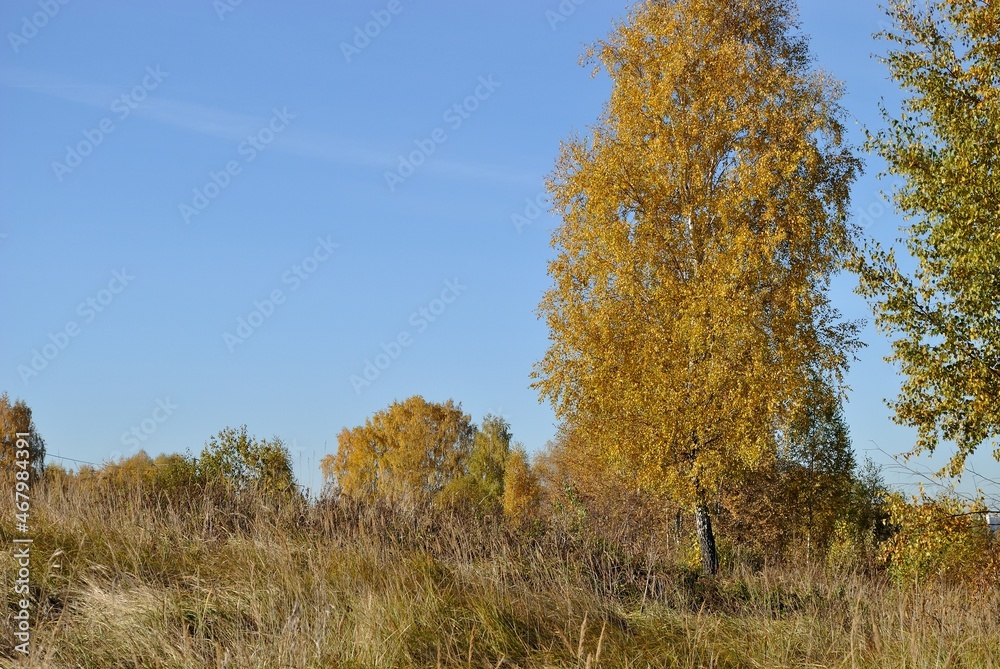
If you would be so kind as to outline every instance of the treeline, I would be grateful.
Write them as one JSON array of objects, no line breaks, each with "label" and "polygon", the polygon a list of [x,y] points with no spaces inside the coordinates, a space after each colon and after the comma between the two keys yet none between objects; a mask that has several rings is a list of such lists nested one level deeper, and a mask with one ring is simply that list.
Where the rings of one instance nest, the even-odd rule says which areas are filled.
[{"label": "treeline", "polygon": [[226,428],[210,439],[198,455],[174,453],[157,455],[154,459],[142,450],[127,459],[108,462],[98,467],[86,464],[74,471],[57,464],[49,464],[44,472],[47,484],[58,486],[85,485],[137,489],[151,494],[177,498],[208,493],[235,498],[251,493],[280,502],[297,494],[290,455],[287,448],[279,438],[259,439],[249,434],[245,425],[238,428]]},{"label": "treeline", "polygon": [[[34,472],[34,485],[44,485],[50,495],[90,497],[103,491],[109,499],[129,498],[162,509],[200,508],[209,499],[237,528],[263,513],[292,522],[315,511],[379,517],[390,526],[417,524],[431,534],[445,522],[481,531],[503,532],[515,540],[545,546],[590,546],[635,560],[645,558],[697,573],[701,564],[695,520],[683,498],[641,486],[634,472],[615,467],[579,429],[564,425],[555,438],[531,458],[514,438],[507,420],[489,414],[477,426],[456,402],[434,403],[417,395],[376,412],[363,424],[340,432],[337,451],[322,458],[323,489],[312,498],[296,484],[290,453],[280,438],[259,439],[244,427],[226,428],[208,440],[198,453],[149,455],[142,451],[126,459],[71,470],[52,462]],[[724,571],[794,564],[895,575],[900,580],[938,576],[984,584],[1000,582],[1000,546],[992,540],[975,504],[948,497],[910,501],[888,487],[873,462],[856,462],[837,397],[817,386],[814,400],[776,445],[772,461],[724,483],[711,503]],[[29,432],[41,458],[45,448],[24,402],[10,403],[5,394],[0,400],[4,460],[10,460],[16,432]]]},{"label": "treeline", "polygon": [[[654,546],[689,549],[692,520],[682,499],[667,492],[656,494],[638,483],[634,472],[612,466],[582,431],[564,425],[557,437],[530,461],[523,448],[513,442],[509,424],[501,417],[488,415],[478,427],[452,400],[439,405],[415,396],[378,412],[361,426],[340,432],[337,451],[322,460],[326,497],[382,502],[404,508],[445,507],[478,516],[500,516],[527,533],[557,526],[637,549]],[[771,462],[722,487],[713,504],[728,553],[756,563],[789,557],[822,560],[834,543],[852,560],[869,561],[885,530],[885,485],[875,468],[856,464],[838,404],[829,394],[801,419]]]}]

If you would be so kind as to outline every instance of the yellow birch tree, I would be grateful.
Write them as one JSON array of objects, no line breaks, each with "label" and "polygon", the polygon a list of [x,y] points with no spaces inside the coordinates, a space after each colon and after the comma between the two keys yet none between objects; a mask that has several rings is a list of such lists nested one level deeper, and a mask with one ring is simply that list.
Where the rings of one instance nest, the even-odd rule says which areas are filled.
[{"label": "yellow birch tree", "polygon": [[638,4],[608,38],[588,48],[584,59],[611,75],[611,98],[589,135],[565,140],[548,188],[562,221],[553,236],[552,285],[541,301],[540,313],[550,328],[551,347],[535,368],[535,385],[560,417],[582,430],[610,460],[635,472],[637,485],[670,493],[695,511],[704,569],[713,574],[719,567],[708,504],[721,481],[775,456],[776,432],[807,396],[811,370],[838,384],[856,338],[856,325],[842,322],[826,296],[829,278],[854,248],[855,229],[847,221],[849,187],[860,165],[843,138],[840,84],[812,66],[806,40],[797,33],[796,7],[787,0],[652,0]]},{"label": "yellow birch tree", "polygon": [[414,396],[376,413],[361,426],[343,430],[338,437],[338,453],[325,456],[320,464],[325,478],[343,494],[362,499],[382,498],[413,503],[429,502],[452,481],[468,473],[467,462],[477,430],[469,417],[451,399],[444,404],[428,402],[420,396]]}]

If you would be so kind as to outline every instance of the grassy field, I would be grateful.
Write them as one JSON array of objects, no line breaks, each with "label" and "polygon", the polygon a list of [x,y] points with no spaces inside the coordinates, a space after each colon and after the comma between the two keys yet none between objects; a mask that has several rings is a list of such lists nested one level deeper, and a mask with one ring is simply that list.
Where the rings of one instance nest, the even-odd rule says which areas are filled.
[{"label": "grassy field", "polygon": [[[549,529],[525,536],[488,519],[476,522],[445,512],[410,513],[299,500],[276,508],[250,496],[236,502],[200,496],[174,503],[134,492],[49,486],[37,489],[33,498],[31,584],[39,605],[33,609],[31,655],[26,662],[13,651],[14,594],[6,586],[8,613],[0,631],[0,664],[33,667],[602,667],[1000,667],[1000,593],[971,591],[938,583],[896,585],[877,574],[789,566],[750,571],[726,565],[718,578],[704,579],[668,554],[630,554],[568,532]],[[7,550],[1,566],[5,585],[13,582],[18,567]],[[1,528],[8,544],[15,528],[5,517]]]}]

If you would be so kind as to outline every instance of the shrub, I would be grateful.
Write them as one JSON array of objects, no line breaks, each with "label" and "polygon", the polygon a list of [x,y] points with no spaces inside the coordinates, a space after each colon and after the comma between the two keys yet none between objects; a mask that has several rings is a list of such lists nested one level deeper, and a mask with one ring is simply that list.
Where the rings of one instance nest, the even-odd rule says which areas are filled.
[{"label": "shrub", "polygon": [[[258,491],[270,494],[287,494],[294,491],[295,485],[290,454],[280,439],[275,437],[270,440],[258,439],[248,434],[246,424],[238,428],[226,428],[221,431],[206,444],[196,462],[195,471],[198,480],[206,485],[223,488],[236,493]],[[181,463],[174,463],[175,468],[173,475],[182,478],[188,474]]]},{"label": "shrub", "polygon": [[523,448],[517,447],[511,451],[507,460],[503,484],[503,496],[502,501],[504,513],[510,522],[516,526],[523,527],[537,517],[537,510],[540,497],[540,490],[538,480],[528,463],[527,456]]},{"label": "shrub", "polygon": [[882,545],[881,553],[892,576],[899,581],[924,581],[932,578],[983,586],[1000,584],[1000,544],[993,540],[983,518],[985,507],[981,500],[970,502],[951,495],[928,496],[922,491],[908,502],[901,494],[893,493],[887,497],[888,521],[896,532]]}]

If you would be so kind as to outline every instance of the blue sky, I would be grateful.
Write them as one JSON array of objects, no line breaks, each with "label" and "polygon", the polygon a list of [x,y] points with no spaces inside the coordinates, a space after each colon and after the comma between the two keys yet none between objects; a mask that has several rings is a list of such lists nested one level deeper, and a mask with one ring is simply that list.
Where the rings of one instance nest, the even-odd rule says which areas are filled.
[{"label": "blue sky", "polygon": [[[615,2],[420,3],[411,1],[282,5],[254,0],[186,0],[156,5],[71,0],[9,1],[0,8],[2,117],[0,264],[5,319],[0,338],[0,388],[28,402],[51,453],[96,463],[142,446],[148,453],[195,450],[224,426],[245,424],[258,436],[280,435],[292,449],[301,483],[319,486],[318,459],[336,448],[336,434],[394,401],[417,393],[434,402],[454,398],[479,422],[487,412],[502,413],[528,450],[539,450],[554,433],[554,415],[529,387],[529,373],[547,346],[547,333],[534,310],[548,282],[549,234],[557,220],[535,206],[562,139],[594,122],[609,92],[609,82],[577,64],[584,44],[603,37],[629,5]],[[802,2],[802,25],[820,65],[845,82],[855,142],[861,142],[860,124],[878,127],[877,100],[894,106],[900,94],[869,54],[880,47],[870,39],[882,17],[874,1]],[[910,448],[913,432],[894,425],[882,400],[899,387],[884,338],[870,328],[848,381],[853,389],[846,411],[855,447],[880,462]],[[854,189],[854,204],[868,235],[891,241],[900,222],[879,192],[878,164],[872,160]],[[849,276],[835,281],[833,298],[848,319],[870,316]],[[971,461],[978,472],[1000,480],[1000,469],[985,448]]]}]

